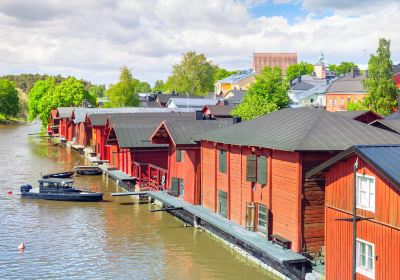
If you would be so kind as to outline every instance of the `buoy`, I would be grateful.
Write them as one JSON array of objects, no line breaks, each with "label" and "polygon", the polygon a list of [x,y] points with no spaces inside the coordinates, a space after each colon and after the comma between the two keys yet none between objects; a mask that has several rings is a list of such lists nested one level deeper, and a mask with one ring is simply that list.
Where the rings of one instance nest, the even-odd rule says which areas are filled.
[{"label": "buoy", "polygon": [[7,193],[8,195],[12,195],[12,191],[8,191]]},{"label": "buoy", "polygon": [[20,250],[24,250],[25,248],[25,243],[21,243],[20,245],[19,243],[18,249]]}]

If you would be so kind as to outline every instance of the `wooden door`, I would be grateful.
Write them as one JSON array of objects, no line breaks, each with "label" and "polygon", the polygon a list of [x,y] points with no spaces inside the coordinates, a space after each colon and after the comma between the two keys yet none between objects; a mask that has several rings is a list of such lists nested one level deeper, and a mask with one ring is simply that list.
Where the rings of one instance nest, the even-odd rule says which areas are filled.
[{"label": "wooden door", "polygon": [[218,212],[221,216],[226,217],[227,217],[227,192],[220,190],[219,189],[218,196]]}]

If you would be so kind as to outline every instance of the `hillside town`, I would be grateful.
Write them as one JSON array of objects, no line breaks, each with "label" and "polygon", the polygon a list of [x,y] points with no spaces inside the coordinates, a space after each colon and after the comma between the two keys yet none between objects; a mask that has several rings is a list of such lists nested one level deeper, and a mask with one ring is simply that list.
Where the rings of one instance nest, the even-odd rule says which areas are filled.
[{"label": "hillside town", "polygon": [[[335,3],[327,1],[211,1],[187,3],[176,1],[93,3],[29,3],[26,7],[8,0],[0,4],[0,32],[0,62],[5,70],[0,70],[0,236],[3,244],[0,251],[0,279],[258,279],[331,280],[400,279],[400,57],[398,35],[388,22],[400,7],[398,2],[389,0],[385,3]],[[29,53],[19,47],[22,41],[16,37],[22,35]],[[96,15],[88,8],[97,7]]]}]

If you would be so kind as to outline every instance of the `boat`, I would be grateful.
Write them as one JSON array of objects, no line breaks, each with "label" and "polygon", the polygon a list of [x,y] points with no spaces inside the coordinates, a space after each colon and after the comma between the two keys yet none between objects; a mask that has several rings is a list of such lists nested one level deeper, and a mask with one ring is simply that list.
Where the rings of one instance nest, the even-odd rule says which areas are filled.
[{"label": "boat", "polygon": [[76,173],[73,171],[67,171],[69,172],[64,172],[54,173],[42,175],[43,180],[44,179],[53,178],[69,178]]},{"label": "boat", "polygon": [[39,183],[39,189],[33,190],[31,185],[27,184],[20,186],[21,193],[21,197],[26,198],[36,199],[53,200],[64,201],[87,202],[97,202],[103,200],[103,194],[98,192],[93,192],[89,190],[85,190],[74,187],[74,180],[69,179],[51,178],[37,180]]},{"label": "boat", "polygon": [[96,166],[77,166],[74,168],[74,172],[80,175],[101,175],[103,172],[103,170]]}]

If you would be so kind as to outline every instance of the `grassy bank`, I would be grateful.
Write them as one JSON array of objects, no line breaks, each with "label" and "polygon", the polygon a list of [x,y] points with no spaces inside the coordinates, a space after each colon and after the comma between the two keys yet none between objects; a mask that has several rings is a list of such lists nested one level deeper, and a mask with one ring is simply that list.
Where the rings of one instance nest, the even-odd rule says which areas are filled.
[{"label": "grassy bank", "polygon": [[25,119],[13,117],[2,114],[0,114],[0,125],[11,124],[17,124],[26,122],[26,120]]}]

